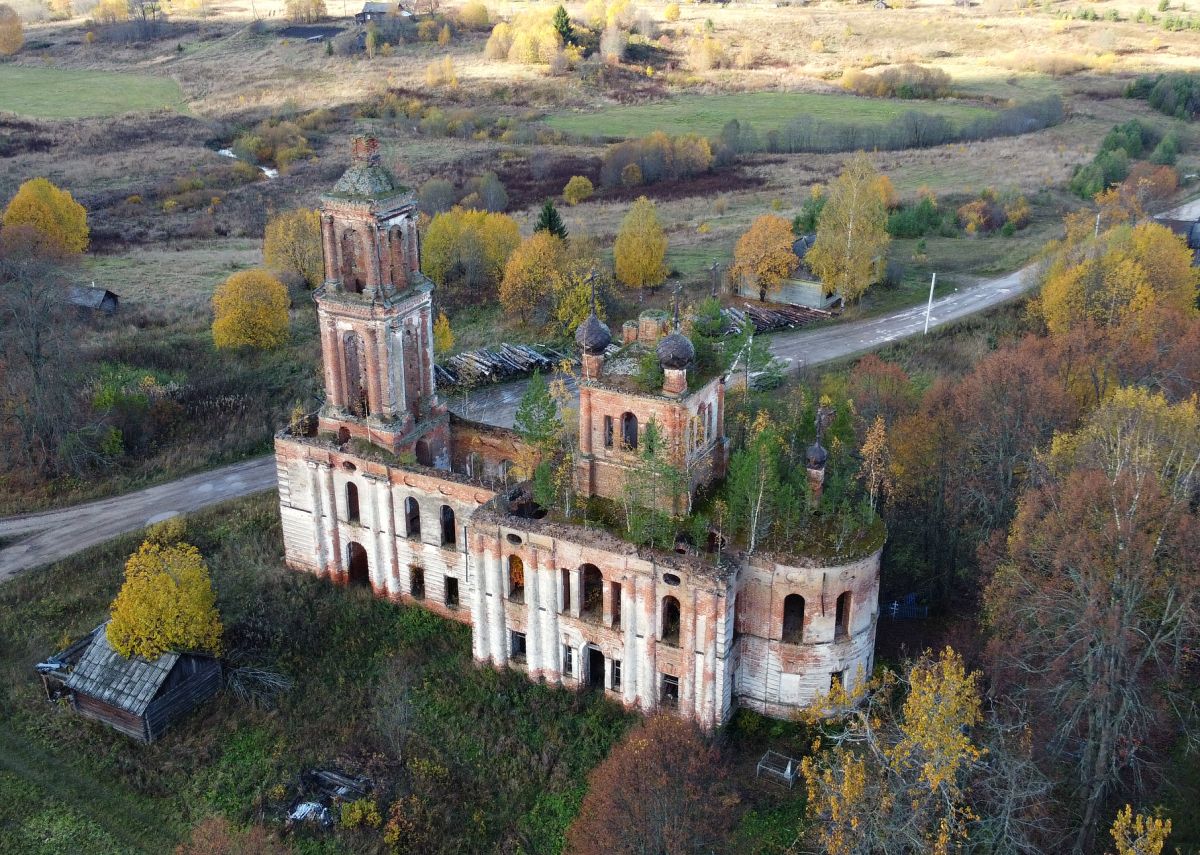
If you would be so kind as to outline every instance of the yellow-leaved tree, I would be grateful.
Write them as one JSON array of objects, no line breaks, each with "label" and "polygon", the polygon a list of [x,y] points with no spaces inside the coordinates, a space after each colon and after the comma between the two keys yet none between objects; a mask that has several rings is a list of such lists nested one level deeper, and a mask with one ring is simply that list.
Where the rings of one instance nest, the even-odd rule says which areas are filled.
[{"label": "yellow-leaved tree", "polygon": [[2,220],[3,227],[29,226],[37,231],[39,248],[53,254],[77,255],[85,251],[90,241],[86,209],[74,200],[70,192],[59,188],[45,178],[34,178],[23,183],[5,209]]},{"label": "yellow-leaved tree", "polygon": [[501,304],[506,314],[516,315],[523,325],[528,322],[535,310],[550,299],[559,271],[564,267],[566,258],[566,242],[548,230],[536,231],[515,249],[506,264],[499,291]]},{"label": "yellow-leaved tree", "polygon": [[281,276],[291,276],[303,280],[309,288],[315,288],[323,281],[324,271],[320,217],[317,211],[310,209],[296,209],[271,216],[266,226],[263,247],[264,264]]},{"label": "yellow-leaved tree", "polygon": [[449,211],[437,214],[426,228],[422,248],[422,264],[425,274],[442,288],[442,297],[450,302],[479,304],[494,298],[508,258],[521,241],[519,229],[515,220],[504,214],[456,207]]},{"label": "yellow-leaved tree", "polygon": [[1088,322],[1103,327],[1117,326],[1132,318],[1145,315],[1158,306],[1190,313],[1195,312],[1200,273],[1192,264],[1192,253],[1184,241],[1160,224],[1147,222],[1135,226],[1120,224],[1095,237],[1079,230],[1068,230],[1068,237],[1053,248],[1038,303],[1041,314],[1051,333],[1060,334]]},{"label": "yellow-leaved tree", "polygon": [[564,188],[563,195],[568,204],[573,206],[585,201],[594,194],[594,187],[592,181],[585,176],[576,175],[571,177]]},{"label": "yellow-leaved tree", "polygon": [[433,338],[435,355],[441,356],[450,352],[454,346],[455,338],[448,318],[443,310],[438,316],[433,326]]},{"label": "yellow-leaved tree", "polygon": [[818,218],[815,243],[806,256],[806,262],[822,282],[827,294],[840,293],[848,301],[857,301],[882,274],[890,238],[886,229],[887,213],[879,176],[866,154],[859,152],[846,165],[828,190],[827,200]]},{"label": "yellow-leaved tree", "polygon": [[222,626],[208,568],[198,549],[187,543],[164,544],[147,540],[127,561],[123,586],[112,604],[111,619],[106,628],[107,640],[116,651],[127,658],[135,655],[153,661],[167,651],[221,653]]},{"label": "yellow-leaved tree", "polygon": [[289,335],[289,302],[286,287],[266,270],[254,269],[233,274],[218,288],[213,297],[214,319],[212,330],[214,345],[219,348],[234,347],[274,348],[287,342]]},{"label": "yellow-leaved tree", "polygon": [[[804,759],[800,768],[808,793],[806,834],[817,851],[840,855],[888,850],[944,854],[960,851],[975,832],[1002,851],[1033,851],[1028,840],[1013,837],[1025,832],[1018,826],[1038,811],[1051,785],[1031,767],[1026,777],[1026,758],[1012,754],[1010,745],[993,737],[997,730],[984,720],[977,672],[968,672],[961,657],[949,647],[936,657],[927,651],[908,671],[906,680],[889,670],[869,681],[861,673],[850,691],[835,685],[827,698],[819,698],[805,719],[825,732],[833,746]],[[1012,827],[987,821],[984,805],[970,802],[972,793],[988,793],[1006,804]],[[907,681],[907,693],[898,692]]]},{"label": "yellow-leaved tree", "polygon": [[783,217],[773,214],[764,214],[755,219],[749,228],[739,239],[735,248],[734,262],[730,270],[731,275],[755,286],[762,292],[768,292],[775,289],[798,268],[799,260],[793,250],[794,236],[789,222]]},{"label": "yellow-leaved tree", "polygon": [[1110,833],[1114,840],[1116,849],[1115,855],[1161,855],[1167,838],[1172,830],[1171,820],[1158,817],[1148,817],[1140,813],[1134,815],[1131,805],[1126,805],[1117,815],[1110,829]]},{"label": "yellow-leaved tree", "polygon": [[23,46],[23,30],[21,21],[15,10],[7,4],[0,4],[0,54],[5,56],[14,54]]},{"label": "yellow-leaved tree", "polygon": [[668,242],[664,231],[659,221],[654,203],[643,195],[636,200],[622,221],[614,247],[615,272],[618,280],[630,287],[641,288],[657,286],[664,281],[667,271],[664,261]]}]

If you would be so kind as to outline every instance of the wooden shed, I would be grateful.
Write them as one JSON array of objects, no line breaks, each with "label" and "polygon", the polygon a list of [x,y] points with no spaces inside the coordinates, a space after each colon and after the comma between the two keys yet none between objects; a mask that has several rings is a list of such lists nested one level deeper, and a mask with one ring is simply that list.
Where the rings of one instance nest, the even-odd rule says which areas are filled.
[{"label": "wooden shed", "polygon": [[107,315],[112,315],[116,313],[119,307],[119,297],[111,291],[96,287],[94,282],[89,286],[76,285],[69,287],[67,294],[67,301],[82,312],[101,313]]},{"label": "wooden shed", "polygon": [[159,737],[167,728],[217,692],[221,684],[221,665],[217,659],[209,655],[169,652],[151,661],[136,656],[127,659],[115,651],[108,642],[104,624],[92,632],[89,642],[76,662],[63,661],[63,671],[48,673],[39,667],[48,682],[58,676],[73,709],[82,715],[104,723],[132,737],[148,743]]}]

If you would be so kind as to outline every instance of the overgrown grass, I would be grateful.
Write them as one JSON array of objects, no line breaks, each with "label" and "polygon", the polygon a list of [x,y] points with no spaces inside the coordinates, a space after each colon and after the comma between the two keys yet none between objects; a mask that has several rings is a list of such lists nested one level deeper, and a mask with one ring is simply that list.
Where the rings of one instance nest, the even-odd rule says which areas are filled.
[{"label": "overgrown grass", "polygon": [[752,125],[759,133],[781,128],[801,114],[825,121],[844,121],[850,116],[857,125],[881,125],[911,110],[944,117],[956,125],[991,114],[991,110],[978,106],[949,102],[936,103],[890,99],[870,99],[847,95],[830,95],[802,93],[756,92],[724,95],[689,95],[651,104],[613,107],[584,114],[563,113],[549,117],[546,122],[554,129],[587,137],[636,137],[660,130],[672,135],[692,133],[715,136],[727,122],[733,119]]},{"label": "overgrown grass", "polygon": [[[222,695],[147,748],[45,702],[31,665],[66,640],[98,625],[119,585],[123,561],[139,539],[131,535],[0,586],[0,766],[20,783],[0,777],[0,788],[28,791],[21,810],[0,810],[0,835],[19,840],[44,799],[74,793],[80,780],[90,782],[92,794],[69,799],[78,818],[121,842],[121,852],[161,853],[208,812],[275,823],[295,793],[298,772],[317,764],[365,771],[377,783],[381,811],[394,798],[412,794],[423,800],[429,852],[556,851],[582,796],[585,773],[603,757],[631,720],[620,707],[596,695],[560,690],[529,682],[521,673],[474,667],[467,628],[420,610],[384,602],[359,589],[341,589],[283,567],[275,496],[264,494],[190,518],[188,536],[207,556],[217,588],[230,660],[278,669],[296,682],[274,709],[257,709]],[[379,842],[370,834],[344,833],[340,837],[346,851],[376,851]]]},{"label": "overgrown grass", "polygon": [[82,70],[31,67],[6,64],[0,66],[0,110],[36,118],[59,119],[117,115],[126,113],[165,110],[184,112],[186,108],[182,91],[178,83],[170,77]]}]

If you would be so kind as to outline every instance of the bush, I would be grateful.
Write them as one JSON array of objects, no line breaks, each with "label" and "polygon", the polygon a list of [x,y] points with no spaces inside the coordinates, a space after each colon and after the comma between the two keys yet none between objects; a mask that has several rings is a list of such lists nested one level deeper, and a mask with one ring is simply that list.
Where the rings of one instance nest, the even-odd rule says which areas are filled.
[{"label": "bush", "polygon": [[668,22],[675,22],[679,20],[681,15],[679,4],[676,2],[672,2],[667,5],[664,11],[664,19]]},{"label": "bush", "polygon": [[567,183],[563,191],[563,197],[568,204],[573,206],[585,201],[593,195],[594,191],[594,187],[591,181],[585,176],[573,176]]},{"label": "bush", "polygon": [[615,186],[620,183],[630,187],[628,180],[636,174],[627,167],[636,166],[637,183],[652,183],[660,180],[686,178],[707,172],[715,162],[710,142],[696,135],[686,134],[672,138],[662,132],[655,132],[640,139],[621,142],[608,147],[603,155],[600,182],[606,186]]},{"label": "bush", "polygon": [[250,347],[268,349],[285,344],[289,336],[289,302],[285,286],[264,270],[249,270],[233,274],[218,288],[213,297],[214,317],[212,328],[215,347]]},{"label": "bush", "polygon": [[1150,162],[1157,165],[1174,166],[1180,150],[1179,136],[1173,131],[1164,136],[1154,149],[1149,158]]},{"label": "bush", "polygon": [[458,21],[461,26],[468,29],[477,30],[486,29],[490,21],[489,9],[483,3],[476,0],[472,0],[458,10]]},{"label": "bush", "polygon": [[689,43],[687,51],[688,62],[692,69],[699,71],[705,71],[729,66],[729,61],[724,45],[715,37],[707,34],[703,34],[692,39]]},{"label": "bush", "polygon": [[933,196],[925,195],[916,204],[905,206],[891,213],[888,218],[887,230],[893,237],[911,239],[944,233],[948,228],[952,233],[955,229],[953,218],[939,208]]},{"label": "bush", "polygon": [[22,25],[20,18],[14,10],[7,4],[0,4],[0,56],[7,56],[15,54],[22,47],[24,40]]},{"label": "bush", "polygon": [[928,68],[912,64],[905,64],[897,67],[886,69],[876,74],[850,69],[843,72],[842,87],[861,95],[875,97],[893,97],[907,99],[935,99],[947,96],[950,90],[951,78],[946,72],[935,68]]},{"label": "bush", "polygon": [[428,86],[435,87],[444,86],[452,88],[458,85],[457,75],[453,60],[450,56],[445,56],[438,60],[434,60],[425,67],[425,81]]},{"label": "bush", "polygon": [[450,181],[439,178],[432,178],[422,184],[418,192],[418,204],[420,211],[431,217],[448,210],[452,208],[457,198],[457,193],[455,187]]}]

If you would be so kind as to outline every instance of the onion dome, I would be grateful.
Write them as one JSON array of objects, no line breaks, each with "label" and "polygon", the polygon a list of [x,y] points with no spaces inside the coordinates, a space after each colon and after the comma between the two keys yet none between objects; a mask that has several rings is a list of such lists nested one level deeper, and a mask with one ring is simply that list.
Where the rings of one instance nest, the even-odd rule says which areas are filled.
[{"label": "onion dome", "polygon": [[808,468],[822,468],[825,464],[828,457],[828,453],[818,440],[817,440],[806,449],[806,461]]},{"label": "onion dome", "polygon": [[612,341],[611,333],[607,325],[603,323],[593,311],[577,329],[575,337],[576,342],[584,353],[591,355],[602,355]]},{"label": "onion dome", "polygon": [[691,363],[695,356],[695,351],[692,342],[678,330],[663,338],[657,345],[657,354],[661,367],[668,369],[684,369]]}]

